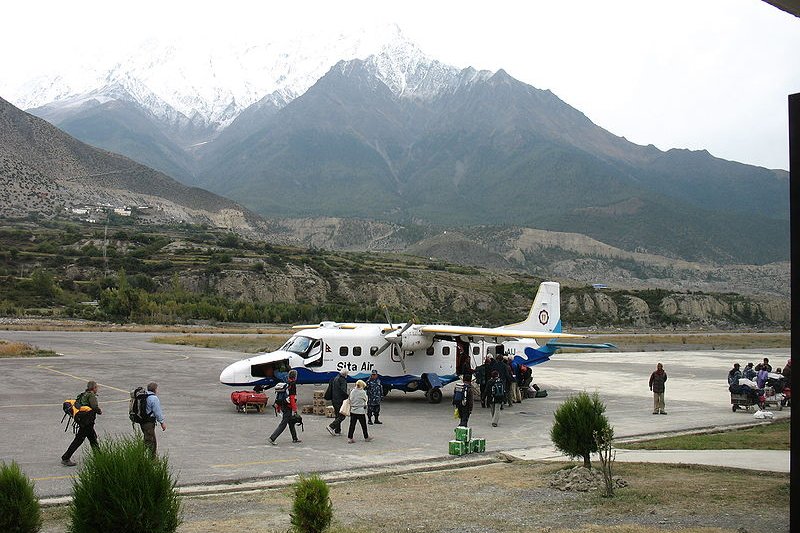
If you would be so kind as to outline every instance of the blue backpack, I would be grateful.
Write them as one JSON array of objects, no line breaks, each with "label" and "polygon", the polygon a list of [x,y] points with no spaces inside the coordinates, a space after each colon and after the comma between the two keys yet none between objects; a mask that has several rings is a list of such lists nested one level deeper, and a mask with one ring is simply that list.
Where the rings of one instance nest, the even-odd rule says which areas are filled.
[{"label": "blue backpack", "polygon": [[457,385],[454,390],[453,399],[453,405],[458,406],[464,405],[466,401],[466,389],[464,385]]}]

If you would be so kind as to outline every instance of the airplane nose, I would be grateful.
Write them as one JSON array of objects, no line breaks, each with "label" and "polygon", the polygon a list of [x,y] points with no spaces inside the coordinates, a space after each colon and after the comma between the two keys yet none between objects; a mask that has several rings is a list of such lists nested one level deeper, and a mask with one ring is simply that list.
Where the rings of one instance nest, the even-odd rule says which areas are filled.
[{"label": "airplane nose", "polygon": [[237,362],[225,368],[221,373],[219,379],[221,383],[227,385],[231,385],[236,382],[235,378]]}]

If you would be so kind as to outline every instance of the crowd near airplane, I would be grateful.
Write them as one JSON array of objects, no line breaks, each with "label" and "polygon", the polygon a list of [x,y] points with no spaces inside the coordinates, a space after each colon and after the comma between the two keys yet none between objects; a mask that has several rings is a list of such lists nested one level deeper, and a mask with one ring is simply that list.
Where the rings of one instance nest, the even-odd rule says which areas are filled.
[{"label": "crowd near airplane", "polygon": [[487,356],[493,356],[500,351],[512,357],[514,362],[531,366],[546,362],[559,348],[568,347],[610,349],[615,347],[609,344],[585,344],[562,341],[585,336],[563,333],[560,315],[560,285],[554,282],[542,282],[527,318],[522,322],[494,328],[415,324],[411,323],[392,324],[388,316],[386,324],[322,322],[316,325],[293,326],[299,331],[275,352],[261,353],[229,365],[220,375],[220,382],[231,386],[270,387],[285,379],[290,368],[298,371],[297,384],[326,384],[343,369],[348,370],[348,381],[367,379],[374,368],[378,373],[386,394],[393,388],[407,392],[423,390],[431,403],[439,403],[442,398],[441,388],[457,380],[460,372],[482,363]]}]

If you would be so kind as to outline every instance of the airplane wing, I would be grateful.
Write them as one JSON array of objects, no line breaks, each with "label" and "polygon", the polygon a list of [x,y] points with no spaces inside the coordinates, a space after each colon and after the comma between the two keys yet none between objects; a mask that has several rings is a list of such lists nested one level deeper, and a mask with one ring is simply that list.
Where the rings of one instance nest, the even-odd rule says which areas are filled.
[{"label": "airplane wing", "polygon": [[524,338],[531,339],[553,339],[584,338],[585,335],[549,332],[519,330],[496,328],[464,327],[460,326],[437,325],[427,325],[418,327],[420,332],[427,333],[461,335],[490,339],[502,337],[520,339]]}]

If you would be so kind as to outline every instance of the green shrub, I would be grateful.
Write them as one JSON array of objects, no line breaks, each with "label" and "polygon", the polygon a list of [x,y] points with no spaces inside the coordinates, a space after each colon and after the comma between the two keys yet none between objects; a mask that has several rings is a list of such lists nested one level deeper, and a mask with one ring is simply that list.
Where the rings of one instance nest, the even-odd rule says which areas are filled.
[{"label": "green shrub", "polygon": [[40,506],[38,500],[34,495],[33,484],[21,471],[17,463],[12,461],[10,465],[0,462],[0,531],[11,533],[36,532],[40,530],[42,522]]},{"label": "green shrub", "polygon": [[610,441],[613,437],[613,429],[605,415],[605,405],[601,402],[597,393],[590,396],[585,391],[570,397],[554,412],[554,423],[551,429],[551,439],[557,449],[566,455],[573,458],[582,457],[586,468],[591,468],[590,455],[598,450],[595,434],[602,433]]},{"label": "green shrub", "polygon": [[141,438],[123,437],[117,440],[111,439],[101,441],[99,448],[88,456],[73,484],[73,498],[68,510],[70,522],[68,531],[73,533],[140,531],[151,533],[174,532],[181,522],[181,502],[166,457],[153,459]]},{"label": "green shrub", "polygon": [[302,475],[294,487],[294,501],[291,516],[292,530],[299,533],[319,533],[325,531],[331,523],[333,513],[331,501],[329,497],[329,487],[317,474],[307,478]]}]

